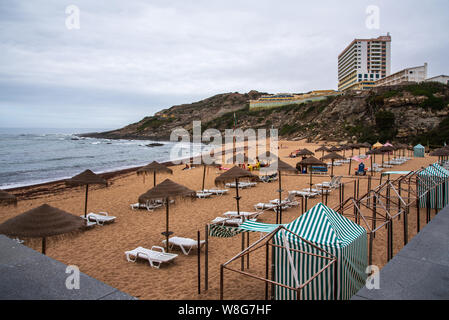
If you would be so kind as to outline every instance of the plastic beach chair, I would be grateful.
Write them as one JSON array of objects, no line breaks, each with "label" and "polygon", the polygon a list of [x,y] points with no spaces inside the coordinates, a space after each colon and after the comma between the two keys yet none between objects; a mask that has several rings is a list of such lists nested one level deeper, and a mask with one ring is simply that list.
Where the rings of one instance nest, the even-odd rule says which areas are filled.
[{"label": "plastic beach chair", "polygon": [[211,193],[215,195],[223,195],[227,193],[228,193],[229,190],[227,189],[204,189],[206,190],[202,190],[204,191],[202,192]]},{"label": "plastic beach chair", "polygon": [[197,197],[200,198],[207,198],[211,196],[213,194],[209,192],[197,191],[196,194]]},{"label": "plastic beach chair", "polygon": [[[102,225],[105,223],[112,222],[117,218],[114,216],[109,216],[107,212],[99,212],[98,214],[94,213],[90,213],[86,215],[86,218],[88,223],[91,222],[95,223],[98,225]],[[84,216],[80,216],[83,218],[84,218]]]},{"label": "plastic beach chair", "polygon": [[[190,252],[193,248],[198,249],[198,241],[194,240],[190,238],[178,237],[175,236],[168,239],[170,248],[171,249],[175,246],[179,247],[184,254],[185,255],[189,255]],[[202,248],[205,243],[205,240],[200,240],[200,249]],[[166,240],[162,241],[164,245],[166,244]]]},{"label": "plastic beach chair", "polygon": [[150,250],[142,247],[138,247],[135,249],[130,251],[126,251],[125,254],[128,262],[135,262],[139,258],[147,259],[152,268],[159,268],[162,263],[167,263],[174,260],[178,255],[176,254],[166,253],[163,247],[157,246],[153,246]]}]

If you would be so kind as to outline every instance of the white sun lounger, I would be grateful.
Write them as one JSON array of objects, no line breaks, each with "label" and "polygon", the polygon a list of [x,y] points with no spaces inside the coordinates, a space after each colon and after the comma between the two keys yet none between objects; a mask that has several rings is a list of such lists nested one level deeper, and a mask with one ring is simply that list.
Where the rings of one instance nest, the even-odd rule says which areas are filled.
[{"label": "white sun lounger", "polygon": [[133,210],[138,209],[145,209],[149,211],[155,211],[153,210],[159,208],[163,206],[163,204],[159,203],[153,203],[155,204],[147,203],[148,204],[135,203],[130,205]]},{"label": "white sun lounger", "polygon": [[[198,249],[198,241],[189,238],[179,237],[175,237],[177,236],[169,238],[169,243],[170,249],[176,246],[180,248],[182,252],[186,255],[188,255],[192,249],[193,248]],[[205,244],[205,240],[200,240],[200,249]],[[166,240],[162,241],[164,245],[166,244]]]},{"label": "white sun lounger", "polygon": [[238,218],[232,218],[220,217],[216,217],[215,219],[210,222],[213,224],[230,225],[235,226],[239,226],[245,221],[253,221],[253,222],[257,221],[257,217],[255,218],[248,219]]},{"label": "white sun lounger", "polygon": [[196,197],[201,198],[206,198],[211,196],[212,194],[213,193],[205,192],[198,191],[197,193],[196,191]]},{"label": "white sun lounger", "polygon": [[256,203],[258,204],[254,205],[254,207],[257,211],[258,210],[273,209],[277,207],[277,205],[272,203]]},{"label": "white sun lounger", "polygon": [[290,193],[288,194],[293,194],[299,196],[311,198],[317,197],[318,193],[306,191],[293,190],[288,192]]},{"label": "white sun lounger", "polygon": [[239,216],[237,211],[228,211],[223,214],[224,216],[229,218],[240,217],[244,217],[247,219],[253,218],[258,216],[261,213],[259,212],[246,212],[240,211],[240,215]]},{"label": "white sun lounger", "polygon": [[[238,184],[239,188],[248,188],[256,186],[257,183],[253,182],[239,182]],[[227,183],[225,186],[229,188],[235,188],[236,186],[235,182],[231,183]]]},{"label": "white sun lounger", "polygon": [[112,222],[117,218],[114,216],[109,216],[107,212],[99,212],[98,214],[94,213],[88,213],[85,218],[84,215],[79,216],[88,221],[88,226],[90,226],[93,224],[102,225],[105,223]]},{"label": "white sun lounger", "polygon": [[126,251],[125,254],[128,262],[135,262],[138,258],[142,258],[148,260],[151,267],[159,268],[161,264],[165,262],[169,262],[173,260],[179,255],[176,254],[166,253],[163,247],[157,246],[153,246],[150,250],[142,247],[138,247],[135,249],[130,251]]},{"label": "white sun lounger", "polygon": [[227,193],[228,193],[229,190],[227,189],[206,189],[202,191],[204,192],[211,193],[215,195],[223,195]]}]

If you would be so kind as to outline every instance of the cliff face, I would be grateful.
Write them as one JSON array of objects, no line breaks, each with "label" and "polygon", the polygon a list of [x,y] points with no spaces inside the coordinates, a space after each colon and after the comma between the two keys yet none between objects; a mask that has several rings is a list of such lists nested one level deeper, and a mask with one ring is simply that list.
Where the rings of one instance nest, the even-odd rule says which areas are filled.
[{"label": "cliff face", "polygon": [[313,140],[328,140],[370,142],[378,140],[396,140],[408,142],[417,137],[435,130],[443,120],[449,117],[449,86],[437,83],[426,83],[401,86],[379,88],[368,92],[350,93],[320,101],[269,109],[249,110],[249,100],[258,98],[263,94],[253,90],[246,94],[231,93],[218,95],[195,103],[177,106],[159,112],[152,117],[147,117],[139,122],[127,126],[121,129],[89,136],[113,138],[126,138],[163,140],[168,138],[172,129],[181,127],[191,131],[193,120],[202,120],[202,129],[214,128],[222,131],[233,127],[234,113],[237,115],[238,127],[242,129],[278,128],[280,137],[297,140],[307,138]]}]

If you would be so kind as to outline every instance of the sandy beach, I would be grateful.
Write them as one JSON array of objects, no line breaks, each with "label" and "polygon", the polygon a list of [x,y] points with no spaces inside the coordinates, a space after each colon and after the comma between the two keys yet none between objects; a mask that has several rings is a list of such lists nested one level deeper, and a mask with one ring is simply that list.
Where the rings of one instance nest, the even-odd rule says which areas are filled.
[{"label": "sandy beach", "polygon": [[[124,252],[140,246],[150,248],[155,245],[161,246],[164,238],[161,234],[165,229],[165,208],[150,212],[143,210],[132,210],[129,205],[137,202],[137,198],[153,186],[152,177],[137,176],[132,170],[110,178],[108,187],[90,187],[89,194],[88,212],[105,211],[118,218],[114,223],[94,228],[70,237],[55,240],[50,238],[47,242],[47,255],[68,265],[76,265],[86,274],[140,299],[219,299],[219,266],[241,251],[241,236],[230,238],[209,238],[209,290],[197,295],[197,256],[194,252],[187,256],[176,250],[179,255],[174,263],[164,265],[159,269],[151,268],[145,260],[140,260],[136,263],[127,262]],[[198,229],[204,240],[205,225],[225,212],[235,210],[235,189],[230,189],[227,195],[195,200],[178,200],[170,208],[170,230],[177,236],[196,239]],[[46,186],[47,192],[33,192],[32,198],[20,197],[17,207],[0,206],[0,223],[30,209],[45,203],[79,216],[84,213],[84,188],[59,188],[57,192],[52,192],[51,186]],[[226,271],[225,276],[224,299],[264,299],[264,283],[256,280]],[[254,205],[259,202],[267,202],[278,197],[278,183],[260,183],[254,188],[241,190],[240,210],[245,211],[254,211]],[[157,176],[158,183],[168,178],[193,190],[201,190],[203,170],[199,167],[189,170],[182,170],[183,165],[173,166],[173,175],[162,174]],[[294,167],[300,158],[287,158],[290,153],[300,148],[317,149],[320,145],[301,141],[279,141],[282,147],[279,151],[280,158]],[[309,186],[309,175],[283,175],[282,180],[285,198],[288,190],[299,190]],[[385,229],[377,232],[374,244],[373,263],[381,267],[386,263]],[[438,158],[426,156],[425,158],[415,158],[402,165],[395,166],[390,170],[415,170],[435,162]],[[251,255],[249,271],[262,276],[264,272],[264,249]],[[301,206],[283,212],[283,223],[290,222],[301,215]],[[402,228],[397,227],[394,231],[394,255],[403,247]],[[206,178],[205,189],[214,187],[214,180],[221,172],[216,169],[208,168]],[[410,240],[416,233],[416,213],[413,208],[409,221],[409,234]],[[275,211],[268,211],[260,216],[259,222],[275,223]],[[334,190],[328,198],[328,207],[335,208],[339,201],[338,190]],[[348,182],[345,197],[352,196],[353,177],[344,178],[342,182]],[[334,175],[348,175],[348,165],[334,167]],[[330,180],[329,176],[313,175],[313,184]],[[28,241],[24,243],[40,252],[40,241]],[[360,194],[367,192],[367,178],[360,180]],[[322,200],[320,196],[309,200],[308,209]],[[15,194],[27,194],[34,188],[25,188],[26,191],[14,190]],[[260,234],[250,233],[251,243],[259,239]],[[379,176],[378,172],[372,181],[372,186],[377,186]],[[421,213],[421,227],[425,226],[425,214]],[[380,163],[381,156],[376,156],[376,162]],[[321,157],[321,152],[316,152],[315,157]],[[204,250],[201,257],[204,263]],[[352,152],[346,150],[346,156]]]}]

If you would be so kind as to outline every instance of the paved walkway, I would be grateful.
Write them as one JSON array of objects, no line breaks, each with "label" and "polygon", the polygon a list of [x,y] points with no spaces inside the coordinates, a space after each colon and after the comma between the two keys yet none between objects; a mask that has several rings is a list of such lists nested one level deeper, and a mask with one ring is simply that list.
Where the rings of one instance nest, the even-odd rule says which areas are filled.
[{"label": "paved walkway", "polygon": [[371,299],[372,300],[402,300],[406,299],[411,300],[449,300],[449,205],[441,211],[398,253],[393,258],[380,272],[380,289],[376,290],[375,289],[369,290],[365,287],[360,290],[351,300]]},{"label": "paved walkway", "polygon": [[48,257],[30,248],[16,242],[3,235],[0,235],[0,300],[52,300],[56,299],[61,300],[125,300],[136,299],[131,296],[118,290],[83,273],[80,273],[79,289],[68,290],[66,286],[66,279],[74,273],[66,273],[66,265]]}]

